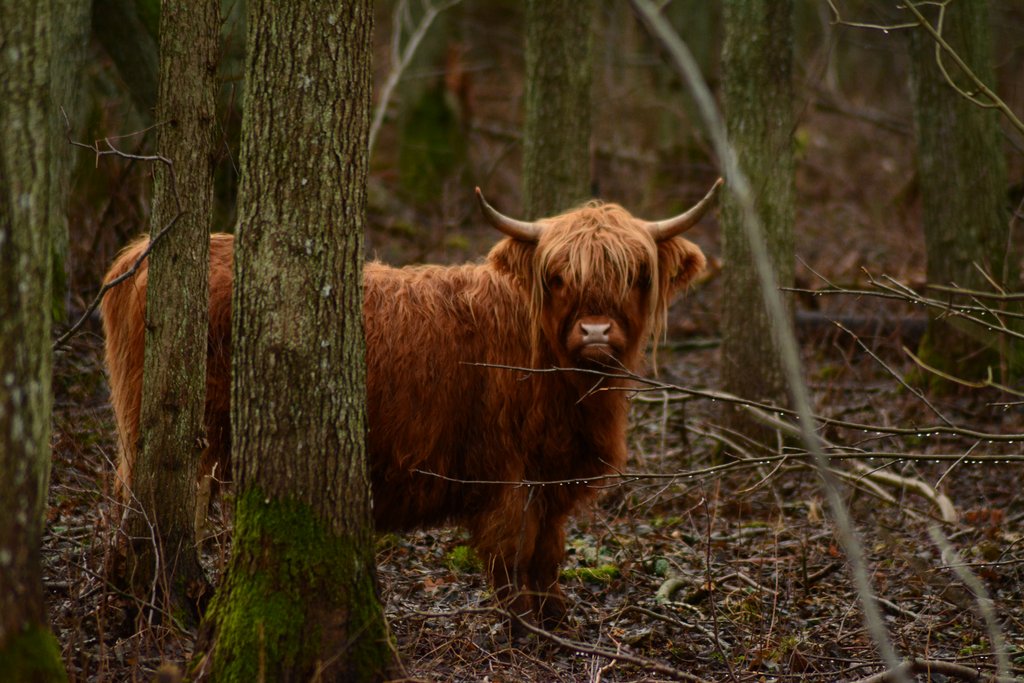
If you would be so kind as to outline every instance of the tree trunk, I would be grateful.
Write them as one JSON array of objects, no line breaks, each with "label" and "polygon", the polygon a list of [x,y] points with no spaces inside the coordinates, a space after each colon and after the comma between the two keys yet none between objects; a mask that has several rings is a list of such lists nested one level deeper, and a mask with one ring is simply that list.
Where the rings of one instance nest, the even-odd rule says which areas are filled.
[{"label": "tree trunk", "polygon": [[91,4],[85,0],[50,0],[53,14],[61,19],[53,25],[53,53],[61,57],[51,61],[51,105],[47,112],[47,122],[50,133],[52,176],[50,187],[50,239],[53,262],[53,313],[55,321],[63,321],[66,316],[66,301],[68,293],[68,223],[67,208],[74,148],[66,141],[64,111],[74,131],[84,119],[81,103],[82,85],[82,65],[89,38]]},{"label": "tree trunk", "polygon": [[526,72],[523,156],[523,212],[529,220],[550,216],[567,210],[589,198],[590,179],[591,88],[593,60],[593,38],[592,21],[596,5],[592,0],[528,0],[526,4]]},{"label": "tree trunk", "polygon": [[156,578],[160,594],[167,598],[176,613],[195,622],[210,595],[195,543],[196,479],[202,447],[207,354],[209,238],[213,198],[213,154],[215,134],[216,71],[220,22],[218,0],[195,3],[165,0],[162,6],[157,148],[173,164],[173,171],[160,164],[155,169],[155,193],[150,235],[155,239],[181,212],[185,212],[152,249],[148,273],[145,353],[139,439],[132,478],[134,498],[142,509],[129,515],[127,527],[130,541],[128,571],[136,594],[149,599]]},{"label": "tree trunk", "polygon": [[57,643],[46,625],[40,554],[51,452],[49,440],[52,403],[51,298],[52,277],[48,226],[51,176],[48,105],[52,39],[50,3],[24,0],[0,4],[0,122],[0,378],[0,528],[0,671],[7,681],[52,681],[65,679]]},{"label": "tree trunk", "polygon": [[[794,190],[792,53],[792,0],[730,0],[725,3],[725,38],[723,53],[724,106],[728,130],[743,169],[750,179],[778,285],[791,287],[794,277],[793,254]],[[725,260],[722,315],[722,385],[726,391],[751,400],[786,401],[786,384],[768,313],[764,307],[738,203],[727,191],[723,204],[722,217]],[[726,421],[754,436],[761,432],[734,413],[735,408],[727,408]]]},{"label": "tree trunk", "polygon": [[362,311],[363,232],[365,223],[372,11],[369,1],[304,0],[285,3],[256,0],[249,4],[246,92],[241,157],[243,182],[234,267],[233,324],[232,449],[235,460],[236,507],[232,558],[226,577],[211,606],[199,646],[210,651],[195,667],[218,681],[305,681],[317,676],[327,680],[381,680],[392,663],[386,627],[375,591],[374,538],[365,447],[365,346]]},{"label": "tree trunk", "polygon": [[143,121],[150,121],[158,97],[158,63],[159,59],[156,37],[148,30],[141,7],[133,0],[94,0],[92,19],[93,32],[116,66]]},{"label": "tree trunk", "polygon": [[[945,79],[936,62],[935,41],[921,28],[912,31],[910,43],[913,93],[916,119],[918,169],[923,207],[923,219],[927,256],[927,275],[929,283],[992,291],[979,266],[1001,285],[1014,289],[1018,284],[1019,247],[1010,241],[1008,212],[1005,203],[1007,173],[998,124],[998,112],[979,107],[958,94]],[[932,366],[967,379],[984,379],[988,366],[999,364],[1000,350],[1014,375],[1020,373],[1023,360],[999,345],[1001,341],[983,328],[939,312],[932,312],[929,328],[919,348],[921,356]],[[989,3],[984,0],[959,0],[946,6],[943,35],[974,73],[992,88],[996,84],[992,66]],[[974,90],[946,56],[942,61],[961,90]],[[961,296],[958,303],[972,303]]]}]

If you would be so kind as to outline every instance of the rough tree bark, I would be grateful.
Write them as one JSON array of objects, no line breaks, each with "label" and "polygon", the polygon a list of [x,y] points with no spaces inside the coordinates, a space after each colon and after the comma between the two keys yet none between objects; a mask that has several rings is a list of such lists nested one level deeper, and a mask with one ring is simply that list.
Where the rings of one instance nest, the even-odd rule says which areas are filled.
[{"label": "rough tree bark", "polygon": [[[724,107],[728,131],[743,169],[751,182],[779,286],[791,286],[794,278],[793,254],[794,190],[792,54],[792,0],[729,0],[725,3],[723,61]],[[725,390],[749,399],[786,402],[786,384],[767,312],[758,293],[759,286],[744,230],[739,205],[727,191],[722,211],[725,295],[722,310],[722,383]],[[755,436],[761,432],[728,408],[727,421]]]},{"label": "rough tree bark", "polygon": [[591,87],[593,64],[593,34],[592,25],[596,4],[593,0],[527,0],[526,5],[526,72],[523,159],[523,214],[530,220],[553,215],[571,208],[588,198],[590,179]]},{"label": "rough tree bark", "polygon": [[392,663],[386,627],[375,591],[374,538],[365,448],[365,347],[362,312],[363,231],[365,222],[372,10],[370,1],[302,0],[285,3],[253,0],[249,5],[246,93],[241,156],[243,182],[234,266],[232,422],[236,496],[232,561],[211,607],[199,646],[210,653],[196,664],[196,673],[218,681],[276,680],[379,680]]},{"label": "rough tree bark", "polygon": [[156,244],[150,256],[146,309],[146,335],[139,443],[124,446],[137,449],[132,479],[135,504],[127,511],[128,548],[128,574],[136,594],[148,599],[155,585],[183,620],[195,622],[210,595],[195,543],[196,474],[204,439],[203,420],[207,355],[209,238],[213,199],[216,74],[220,24],[219,1],[188,2],[164,0],[161,13],[160,84],[157,112],[157,149],[173,166],[156,165],[151,231],[154,238],[183,210],[173,228]]},{"label": "rough tree bark", "polygon": [[[1007,170],[998,123],[998,112],[977,106],[954,91],[937,65],[934,39],[922,29],[915,29],[910,38],[913,96],[915,105],[918,169],[923,208],[923,223],[927,255],[927,275],[929,283],[992,291],[979,266],[999,284],[1013,288],[1017,283],[1020,247],[1011,240],[1005,194],[1007,183]],[[941,313],[933,313],[928,330],[919,348],[922,358],[934,367],[968,379],[984,379],[988,366],[999,365],[1001,351],[1007,369],[1018,376],[1024,368],[1024,357],[999,346],[1004,341],[980,327]],[[989,3],[984,0],[960,0],[946,5],[942,34],[974,73],[991,88],[995,85],[992,57]],[[964,90],[973,90],[947,57],[943,61],[955,82]]]},{"label": "rough tree bark", "polygon": [[26,0],[0,3],[0,127],[0,670],[6,681],[53,681],[66,679],[57,644],[46,625],[40,554],[49,471],[52,397],[51,304],[52,281],[49,230],[51,168],[48,107],[52,38],[50,3]]}]

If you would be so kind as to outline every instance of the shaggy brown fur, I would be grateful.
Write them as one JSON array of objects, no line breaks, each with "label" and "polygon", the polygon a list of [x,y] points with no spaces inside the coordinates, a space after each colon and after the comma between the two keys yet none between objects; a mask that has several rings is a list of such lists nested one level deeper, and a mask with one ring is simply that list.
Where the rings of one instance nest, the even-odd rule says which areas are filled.
[{"label": "shaggy brown fur", "polygon": [[[548,625],[560,622],[566,609],[557,578],[564,553],[564,523],[574,508],[595,493],[594,484],[574,483],[523,486],[515,482],[573,481],[620,471],[626,460],[627,397],[623,391],[592,391],[595,376],[574,372],[528,373],[473,364],[542,368],[605,367],[639,369],[647,341],[662,328],[669,298],[703,269],[705,259],[697,245],[678,237],[656,244],[640,224],[618,205],[591,204],[544,222],[546,229],[537,245],[506,238],[493,247],[486,263],[451,267],[423,266],[397,269],[375,262],[366,264],[364,313],[367,344],[369,448],[376,525],[381,531],[453,523],[465,525],[488,568],[498,599],[521,615],[531,612]],[[111,394],[122,442],[119,478],[129,485],[137,440],[142,379],[146,266],[131,280],[109,292],[103,304]],[[229,474],[230,319],[233,237],[219,233],[211,238],[210,326],[206,420],[210,445],[204,457],[204,471],[217,464],[220,476]],[[108,281],[126,271],[148,244],[145,237],[124,249],[108,272]],[[581,322],[606,329],[607,343],[588,343]]]}]

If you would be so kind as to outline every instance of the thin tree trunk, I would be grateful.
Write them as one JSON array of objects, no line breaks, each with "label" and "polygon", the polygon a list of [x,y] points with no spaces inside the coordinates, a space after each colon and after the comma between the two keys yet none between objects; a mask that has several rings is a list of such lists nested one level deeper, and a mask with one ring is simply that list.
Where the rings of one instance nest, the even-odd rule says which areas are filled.
[{"label": "thin tree trunk", "polygon": [[232,411],[236,498],[232,559],[226,577],[211,606],[199,647],[210,654],[197,664],[197,675],[206,671],[216,681],[305,681],[317,676],[324,680],[359,681],[382,679],[392,662],[384,619],[375,592],[374,538],[365,447],[365,348],[362,311],[363,232],[365,223],[372,11],[369,1],[304,0],[285,3],[255,0],[249,6],[246,94],[241,156],[243,182],[234,266]]},{"label": "thin tree trunk", "polygon": [[523,212],[528,219],[547,217],[567,210],[590,197],[591,86],[593,66],[593,19],[596,3],[591,0],[528,0],[526,4],[526,77],[523,161]]},{"label": "thin tree trunk", "polygon": [[147,28],[135,0],[93,0],[92,26],[93,32],[116,66],[143,121],[151,121],[158,94],[159,55],[156,37]]},{"label": "thin tree trunk", "polygon": [[51,62],[51,104],[47,112],[47,120],[52,148],[53,179],[50,185],[50,199],[51,250],[53,261],[53,313],[55,320],[60,321],[66,317],[66,301],[68,293],[68,223],[67,208],[70,186],[73,150],[66,140],[64,110],[74,130],[84,118],[81,105],[83,85],[82,66],[90,32],[90,17],[91,3],[86,0],[50,0],[52,14],[61,19],[53,25],[54,54],[61,56]]},{"label": "thin tree trunk", "polygon": [[0,122],[0,612],[0,671],[5,679],[17,681],[57,681],[65,678],[57,644],[47,628],[42,586],[40,549],[49,476],[52,360],[51,343],[51,267],[49,229],[51,167],[48,116],[52,21],[49,3],[25,0],[0,4]]},{"label": "thin tree trunk", "polygon": [[203,442],[203,410],[205,395],[208,316],[209,237],[213,198],[213,154],[215,123],[216,70],[219,36],[219,1],[209,0],[198,3],[164,0],[161,18],[161,63],[157,148],[174,166],[156,166],[154,207],[151,218],[151,234],[157,236],[181,211],[185,212],[151,252],[148,275],[145,354],[139,440],[132,478],[134,499],[142,511],[130,514],[127,527],[130,540],[128,571],[136,593],[148,598],[156,580],[161,594],[196,620],[210,595],[195,544],[196,474]]},{"label": "thin tree trunk", "polygon": [[[794,193],[792,47],[792,0],[729,0],[725,4],[725,41],[723,52],[724,107],[729,135],[735,147],[742,167],[751,180],[770,255],[780,287],[792,284],[794,275],[793,254]],[[786,401],[786,384],[771,330],[771,322],[757,290],[759,286],[742,224],[741,208],[727,192],[722,211],[725,262],[722,316],[722,383],[725,390],[753,400]],[[728,421],[753,435],[760,432],[729,411]]]},{"label": "thin tree trunk", "polygon": [[[981,108],[955,92],[942,74],[936,61],[935,41],[921,28],[912,33],[910,43],[913,93],[916,119],[918,168],[923,208],[923,223],[927,255],[927,276],[930,283],[982,290],[991,288],[982,270],[1003,286],[1014,287],[1017,283],[1020,249],[1008,235],[1009,217],[1005,202],[1007,172],[998,123],[998,112]],[[1000,348],[1001,340],[980,327],[942,313],[934,313],[920,348],[921,355],[931,365],[969,379],[984,378],[989,365],[998,365],[1000,350],[1016,375],[1024,369],[1024,360]],[[960,0],[946,5],[942,34],[977,76],[991,87],[995,82],[992,64],[989,5],[985,0]],[[946,57],[943,62],[961,89],[972,90]]]}]

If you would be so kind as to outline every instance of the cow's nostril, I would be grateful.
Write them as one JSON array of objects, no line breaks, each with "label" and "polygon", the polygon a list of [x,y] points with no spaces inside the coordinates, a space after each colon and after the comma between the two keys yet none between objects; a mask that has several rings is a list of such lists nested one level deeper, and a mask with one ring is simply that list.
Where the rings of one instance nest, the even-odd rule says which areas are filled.
[{"label": "cow's nostril", "polygon": [[608,332],[611,327],[611,323],[602,323],[598,324],[588,323],[581,323],[581,327],[583,331],[583,343],[606,343],[608,340]]}]

